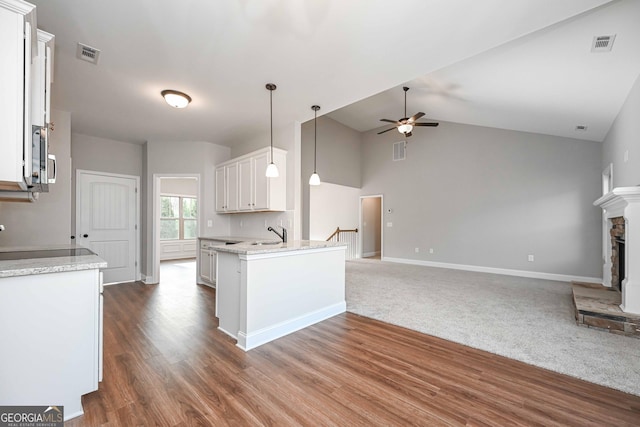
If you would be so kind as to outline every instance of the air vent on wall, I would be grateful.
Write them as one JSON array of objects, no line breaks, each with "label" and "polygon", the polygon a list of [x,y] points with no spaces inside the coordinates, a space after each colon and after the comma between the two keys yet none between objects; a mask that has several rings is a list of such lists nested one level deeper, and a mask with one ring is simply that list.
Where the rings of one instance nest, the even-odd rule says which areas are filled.
[{"label": "air vent on wall", "polygon": [[78,42],[77,49],[77,55],[76,53],[77,58],[91,63],[97,65],[100,54],[100,50],[83,44]]},{"label": "air vent on wall", "polygon": [[613,43],[615,39],[616,35],[615,34],[611,35],[594,36],[592,45],[591,52],[607,52],[611,51]]},{"label": "air vent on wall", "polygon": [[401,141],[393,144],[393,161],[405,160],[406,156],[406,141]]}]

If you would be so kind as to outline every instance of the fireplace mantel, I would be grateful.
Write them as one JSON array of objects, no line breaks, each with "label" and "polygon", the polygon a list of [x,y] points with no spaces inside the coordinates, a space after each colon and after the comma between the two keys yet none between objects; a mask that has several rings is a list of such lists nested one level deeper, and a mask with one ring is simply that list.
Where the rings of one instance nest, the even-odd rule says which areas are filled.
[{"label": "fireplace mantel", "polygon": [[603,285],[611,287],[611,260],[612,250],[609,232],[612,218],[623,217],[625,221],[625,246],[626,266],[625,279],[622,284],[622,300],[621,309],[626,312],[640,315],[640,186],[638,187],[622,187],[616,188],[595,201],[594,205],[602,208],[604,213],[603,246],[604,263],[603,270]]}]

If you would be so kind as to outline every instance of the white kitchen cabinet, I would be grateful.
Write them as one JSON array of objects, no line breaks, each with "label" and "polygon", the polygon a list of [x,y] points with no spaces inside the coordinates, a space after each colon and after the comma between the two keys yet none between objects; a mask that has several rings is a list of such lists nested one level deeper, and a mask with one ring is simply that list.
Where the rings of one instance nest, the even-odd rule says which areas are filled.
[{"label": "white kitchen cabinet", "polygon": [[35,6],[19,0],[0,0],[0,62],[2,71],[0,75],[0,150],[0,190],[26,190],[31,181],[32,168],[31,157],[32,132],[31,111],[31,68],[37,49]]},{"label": "white kitchen cabinet", "polygon": [[51,123],[50,114],[50,109],[51,85],[53,78],[54,36],[41,30],[37,30],[37,56],[34,61],[32,68],[32,78],[31,82],[32,98],[31,109],[32,125],[43,127]]},{"label": "white kitchen cabinet", "polygon": [[226,165],[220,166],[216,168],[216,182],[215,186],[216,190],[216,212],[231,212],[238,211],[238,163],[232,163]]},{"label": "white kitchen cabinet", "polygon": [[227,242],[224,241],[201,238],[197,263],[198,263],[198,283],[214,287],[216,282],[216,273],[217,251],[212,247],[219,245],[223,245]]},{"label": "white kitchen cabinet", "polygon": [[[286,150],[273,148],[274,163],[278,166],[280,176],[276,178],[266,178],[265,173],[267,166],[270,162],[270,148],[268,147],[228,161],[216,167],[216,210],[220,213],[250,212],[267,211],[286,211]],[[219,176],[223,176],[222,169],[224,169],[225,184],[222,186]],[[229,180],[229,170],[234,173],[233,180]],[[227,199],[225,203],[218,203],[218,199]],[[227,202],[232,199],[235,203]]]},{"label": "white kitchen cabinet", "polygon": [[78,271],[67,271],[0,278],[0,342],[5,343],[0,359],[0,405],[48,405],[53,404],[64,405],[65,420],[83,414],[81,396],[97,390],[102,371],[102,324],[100,271],[96,268]]}]

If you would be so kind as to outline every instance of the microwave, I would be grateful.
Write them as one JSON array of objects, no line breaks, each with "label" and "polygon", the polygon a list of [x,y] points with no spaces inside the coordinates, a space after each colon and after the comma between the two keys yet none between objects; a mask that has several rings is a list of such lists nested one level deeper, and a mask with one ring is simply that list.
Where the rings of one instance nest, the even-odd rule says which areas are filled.
[{"label": "microwave", "polygon": [[46,126],[32,126],[31,145],[31,153],[23,153],[23,155],[29,157],[23,159],[23,165],[27,165],[31,166],[30,176],[24,178],[21,182],[15,181],[11,182],[7,181],[0,182],[0,201],[35,201],[38,197],[39,193],[49,191],[49,184],[54,184],[56,180],[57,168],[55,155],[49,153],[49,147],[47,133],[48,131]]},{"label": "microwave", "polygon": [[32,192],[49,192],[48,186],[55,183],[57,172],[55,155],[49,153],[49,147],[47,133],[47,127],[36,126],[32,126],[32,175],[30,184],[27,191]]}]

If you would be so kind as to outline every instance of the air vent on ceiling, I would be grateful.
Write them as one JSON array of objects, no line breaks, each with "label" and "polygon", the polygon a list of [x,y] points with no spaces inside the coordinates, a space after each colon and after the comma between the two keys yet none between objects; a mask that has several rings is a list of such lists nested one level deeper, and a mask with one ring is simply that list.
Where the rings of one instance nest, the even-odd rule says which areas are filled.
[{"label": "air vent on ceiling", "polygon": [[615,39],[616,35],[615,34],[611,35],[594,36],[592,45],[591,52],[607,52],[611,51],[613,43]]},{"label": "air vent on ceiling", "polygon": [[406,141],[401,141],[393,144],[393,161],[405,160],[406,156]]},{"label": "air vent on ceiling", "polygon": [[77,49],[77,55],[76,53],[77,58],[97,65],[100,54],[100,50],[83,44],[78,42]]},{"label": "air vent on ceiling", "polygon": [[587,131],[587,126],[583,125],[577,125],[575,128],[576,131],[583,132]]}]

